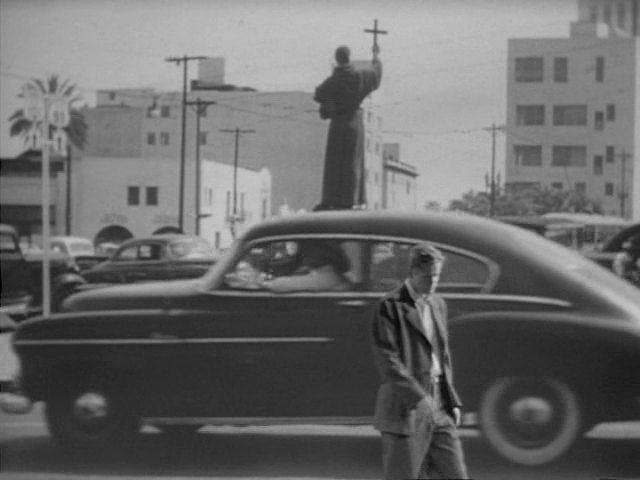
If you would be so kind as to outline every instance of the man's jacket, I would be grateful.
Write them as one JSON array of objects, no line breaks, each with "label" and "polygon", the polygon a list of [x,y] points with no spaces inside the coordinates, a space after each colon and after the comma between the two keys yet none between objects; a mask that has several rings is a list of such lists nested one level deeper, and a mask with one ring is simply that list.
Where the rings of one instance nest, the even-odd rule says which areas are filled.
[{"label": "man's jacket", "polygon": [[[404,283],[400,288],[389,294],[380,302],[375,311],[373,323],[373,351],[382,382],[377,395],[374,420],[374,427],[383,432],[405,435],[412,434],[416,405],[424,398],[430,396],[432,347],[424,331],[420,313]],[[452,371],[447,326],[447,307],[445,302],[439,295],[431,295],[428,302],[431,307],[435,328],[435,336],[440,341],[442,371],[444,376],[444,399],[446,411],[452,414],[453,407],[461,407],[461,402],[453,386]]]}]

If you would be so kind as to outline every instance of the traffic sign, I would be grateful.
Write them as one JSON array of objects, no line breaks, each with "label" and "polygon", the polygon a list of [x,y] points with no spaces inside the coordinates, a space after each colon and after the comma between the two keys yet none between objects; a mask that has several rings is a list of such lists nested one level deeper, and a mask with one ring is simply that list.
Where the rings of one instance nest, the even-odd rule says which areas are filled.
[{"label": "traffic sign", "polygon": [[23,100],[24,98],[23,112],[24,118],[33,123],[42,121],[45,116],[45,100],[44,95],[34,84],[27,83],[22,88]]},{"label": "traffic sign", "polygon": [[68,126],[70,122],[70,117],[69,98],[64,96],[52,96],[50,100],[48,111],[48,118],[51,125],[55,127],[62,128]]}]

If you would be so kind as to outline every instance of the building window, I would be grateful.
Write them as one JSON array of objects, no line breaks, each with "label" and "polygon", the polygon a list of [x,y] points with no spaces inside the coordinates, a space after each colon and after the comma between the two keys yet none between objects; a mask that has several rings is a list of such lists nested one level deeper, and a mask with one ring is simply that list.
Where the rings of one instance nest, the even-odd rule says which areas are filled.
[{"label": "building window", "polygon": [[167,132],[161,132],[160,135],[160,144],[163,145],[169,145],[169,133]]},{"label": "building window", "polygon": [[603,130],[604,128],[604,112],[602,111],[598,111],[594,112],[594,129],[597,130]]},{"label": "building window", "polygon": [[605,60],[603,56],[600,56],[596,57],[596,82],[602,83],[604,80],[604,76]]},{"label": "building window", "polygon": [[135,206],[140,204],[140,187],[136,186],[128,186],[128,190],[127,194],[128,204],[130,206]]},{"label": "building window", "polygon": [[602,155],[598,155],[594,156],[594,164],[593,169],[594,175],[602,175],[603,173],[603,168],[604,160]]},{"label": "building window", "polygon": [[622,2],[618,2],[617,5],[617,25],[622,29],[624,29],[625,25],[625,16],[626,18],[625,4]]},{"label": "building window", "polygon": [[155,132],[148,132],[147,135],[147,144],[150,145],[155,145],[156,143],[156,136]]},{"label": "building window", "polygon": [[150,187],[146,187],[146,204],[150,206],[157,206],[158,204],[158,187],[156,186],[152,186]]},{"label": "building window", "polygon": [[608,3],[604,5],[603,12],[603,22],[609,24],[611,23],[611,7]]},{"label": "building window", "polygon": [[212,188],[208,187],[206,190],[206,201],[208,206],[212,206],[213,204],[213,192]]},{"label": "building window", "polygon": [[116,97],[116,93],[112,91],[110,91],[109,94],[109,100],[114,101]]},{"label": "building window", "polygon": [[616,113],[616,111],[615,104],[608,104],[606,108],[606,113],[607,121],[615,121]]},{"label": "building window", "polygon": [[553,117],[554,125],[561,126],[585,126],[587,123],[587,109],[586,105],[558,105],[553,107]]},{"label": "building window", "polygon": [[552,153],[552,166],[567,167],[582,167],[586,166],[586,146],[553,146]]},{"label": "building window", "polygon": [[603,173],[603,159],[602,155],[596,155],[595,157],[594,155],[594,160],[593,171],[594,175],[602,175]]},{"label": "building window", "polygon": [[614,163],[615,155],[615,150],[614,146],[607,146],[606,149],[606,163]]},{"label": "building window", "polygon": [[410,180],[407,180],[406,187],[406,193],[409,194],[411,193],[411,184]]},{"label": "building window", "polygon": [[199,144],[202,145],[206,145],[207,143],[207,132],[199,132]]},{"label": "building window", "polygon": [[263,198],[262,200],[261,209],[261,219],[263,220],[267,219],[267,199]]},{"label": "building window", "polygon": [[170,117],[170,107],[168,106],[161,106],[161,110],[160,111],[161,117],[166,118]]},{"label": "building window", "polygon": [[220,248],[221,240],[221,235],[219,231],[216,231],[215,234],[215,238],[214,245],[216,249]]},{"label": "building window", "polygon": [[516,108],[516,125],[520,126],[535,125],[544,125],[545,115],[545,109],[544,105],[518,105]]},{"label": "building window", "polygon": [[554,82],[560,82],[564,83],[568,81],[568,57],[555,57],[554,60]]},{"label": "building window", "polygon": [[610,182],[606,182],[608,183],[605,183],[605,195],[608,196],[614,196],[615,191],[614,184]]},{"label": "building window", "polygon": [[514,145],[514,159],[515,165],[528,166],[542,166],[542,146],[538,145]]},{"label": "building window", "polygon": [[557,190],[563,190],[563,183],[561,182],[554,182],[551,184],[551,188]]},{"label": "building window", "polygon": [[516,82],[528,83],[529,82],[542,82],[544,78],[544,64],[543,57],[522,57],[516,58],[515,69],[515,78]]},{"label": "building window", "polygon": [[582,194],[586,194],[586,183],[584,182],[576,182],[575,185],[575,189],[576,193]]}]

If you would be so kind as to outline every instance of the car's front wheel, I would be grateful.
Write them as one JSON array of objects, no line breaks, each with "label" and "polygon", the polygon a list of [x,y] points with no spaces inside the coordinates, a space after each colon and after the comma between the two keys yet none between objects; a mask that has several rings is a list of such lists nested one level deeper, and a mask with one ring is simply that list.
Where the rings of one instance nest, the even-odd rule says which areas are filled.
[{"label": "car's front wheel", "polygon": [[117,390],[106,381],[92,381],[80,383],[54,396],[48,400],[46,408],[46,416],[49,429],[54,439],[62,445],[72,450],[97,451],[105,446],[111,448],[124,445],[133,438],[139,427],[139,421],[126,404],[124,395],[120,395]]},{"label": "car's front wheel", "polygon": [[580,405],[576,395],[568,385],[562,381],[546,377],[505,377],[493,381],[484,392],[481,399],[479,414],[480,424],[484,435],[496,452],[509,461],[525,465],[540,465],[554,460],[564,454],[575,442],[582,431],[582,417]]}]

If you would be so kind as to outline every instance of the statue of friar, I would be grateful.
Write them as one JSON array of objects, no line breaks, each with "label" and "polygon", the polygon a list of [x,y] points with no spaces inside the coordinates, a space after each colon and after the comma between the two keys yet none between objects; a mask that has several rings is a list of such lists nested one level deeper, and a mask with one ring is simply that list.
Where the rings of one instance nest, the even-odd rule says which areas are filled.
[{"label": "statue of friar", "polygon": [[364,98],[379,87],[382,75],[382,64],[378,57],[380,49],[378,45],[374,43],[372,64],[364,68],[356,68],[350,62],[350,49],[346,46],[339,46],[334,53],[337,65],[334,69],[332,75],[316,88],[314,100],[320,104],[320,116],[324,119],[330,119],[326,148],[321,202],[314,210],[362,208],[366,206],[364,154],[364,125],[360,105]]}]

